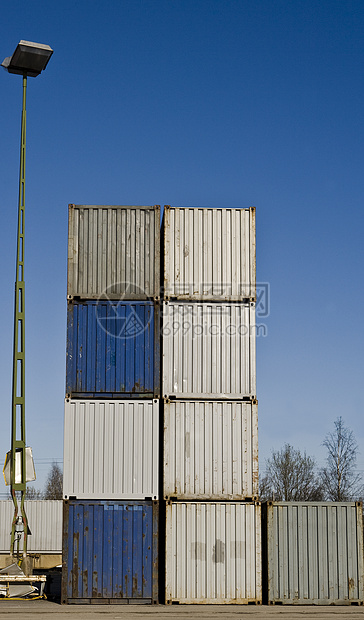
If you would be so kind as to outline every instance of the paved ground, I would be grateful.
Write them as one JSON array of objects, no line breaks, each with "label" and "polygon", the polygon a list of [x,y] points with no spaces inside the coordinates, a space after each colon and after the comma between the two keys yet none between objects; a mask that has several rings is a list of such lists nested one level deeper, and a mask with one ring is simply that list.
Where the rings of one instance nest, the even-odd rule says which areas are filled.
[{"label": "paved ground", "polygon": [[331,606],[323,607],[293,606],[247,606],[223,605],[219,606],[211,605],[175,605],[171,606],[109,605],[62,606],[48,601],[10,601],[0,600],[0,620],[17,620],[21,617],[27,620],[65,620],[73,618],[77,620],[140,620],[144,618],[148,620],[158,620],[161,616],[163,620],[208,620],[212,618],[224,620],[236,620],[248,615],[254,620],[276,619],[287,620],[332,620],[364,620],[364,606],[355,606],[339,607]]}]

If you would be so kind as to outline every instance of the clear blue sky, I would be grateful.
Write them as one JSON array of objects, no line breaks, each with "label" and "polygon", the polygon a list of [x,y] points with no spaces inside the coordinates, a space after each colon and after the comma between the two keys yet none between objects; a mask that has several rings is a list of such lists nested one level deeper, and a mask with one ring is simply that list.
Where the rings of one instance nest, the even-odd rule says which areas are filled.
[{"label": "clear blue sky", "polygon": [[[359,467],[364,470],[363,312],[364,82],[364,3],[357,0],[254,0],[137,0],[25,1],[13,0],[3,13],[0,59],[12,54],[20,38],[50,44],[55,52],[44,74],[28,83],[26,226],[26,351],[27,444],[33,447],[38,477],[36,486],[42,487],[52,459],[63,460],[63,407],[65,375],[67,204],[158,204],[239,207],[257,206],[257,280],[270,283],[271,303],[267,337],[258,340],[258,390],[261,469],[271,450],[289,442],[323,462],[322,440],[340,414],[355,432],[361,448]],[[10,447],[13,308],[21,100],[21,77],[0,72],[1,129],[0,140],[1,251],[0,278],[2,296],[0,377],[1,407],[0,459]]]}]

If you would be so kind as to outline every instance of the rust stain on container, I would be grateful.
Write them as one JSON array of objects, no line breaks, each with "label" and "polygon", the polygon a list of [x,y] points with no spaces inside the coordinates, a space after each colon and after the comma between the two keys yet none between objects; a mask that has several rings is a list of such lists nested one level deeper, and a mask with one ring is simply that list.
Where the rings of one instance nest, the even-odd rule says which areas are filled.
[{"label": "rust stain on container", "polygon": [[225,544],[224,542],[220,540],[216,540],[216,542],[214,546],[213,545],[212,557],[212,561],[215,563],[224,563],[225,561]]}]

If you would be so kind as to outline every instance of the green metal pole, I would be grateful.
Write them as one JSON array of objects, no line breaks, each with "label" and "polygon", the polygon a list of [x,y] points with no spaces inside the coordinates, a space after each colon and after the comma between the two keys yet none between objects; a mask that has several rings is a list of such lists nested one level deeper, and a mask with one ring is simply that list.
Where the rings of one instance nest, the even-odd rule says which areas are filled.
[{"label": "green metal pole", "polygon": [[[24,265],[25,185],[26,124],[26,98],[27,76],[23,74],[23,98],[21,124],[21,138],[20,161],[19,188],[18,215],[17,254],[16,268],[14,326],[13,371],[12,398],[11,458],[11,493],[14,504],[14,515],[12,525],[10,553],[14,555],[15,532],[18,515],[18,506],[16,492],[20,492],[21,498],[21,504],[20,509],[23,520],[24,530],[23,557],[26,557],[28,526],[24,503],[26,488],[25,429],[25,298]],[[21,481],[16,481],[16,453],[20,453],[21,459]]]}]

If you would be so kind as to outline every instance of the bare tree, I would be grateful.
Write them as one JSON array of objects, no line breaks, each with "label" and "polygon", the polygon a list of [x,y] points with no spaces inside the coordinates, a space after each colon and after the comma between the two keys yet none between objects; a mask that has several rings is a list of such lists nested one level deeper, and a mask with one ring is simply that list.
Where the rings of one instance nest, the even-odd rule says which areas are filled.
[{"label": "bare tree", "polygon": [[316,464],[315,460],[304,452],[303,454],[298,450],[294,449],[291,445],[286,443],[282,449],[277,451],[272,451],[271,458],[267,459],[265,473],[260,482],[260,495],[263,500],[290,501],[310,501],[321,500],[323,497],[323,491],[319,480],[316,473]]},{"label": "bare tree", "polygon": [[32,485],[27,485],[26,488],[25,499],[28,500],[41,500],[43,499],[43,495],[42,491],[38,490]]},{"label": "bare tree", "polygon": [[44,499],[53,500],[62,499],[63,495],[63,475],[61,470],[59,466],[56,462],[53,462],[52,466],[47,479],[44,494]]},{"label": "bare tree", "polygon": [[269,479],[268,474],[265,473],[263,476],[259,476],[259,493],[260,499],[264,501],[267,500],[271,500],[273,501],[276,497],[275,498],[275,493],[273,489],[273,485],[271,484],[271,480]]},{"label": "bare tree", "polygon": [[361,476],[356,470],[356,463],[358,448],[353,432],[349,428],[345,426],[341,416],[334,421],[335,430],[327,434],[323,444],[327,450],[326,465],[322,470],[322,480],[327,499],[334,501],[349,501],[361,497],[363,493],[363,482]]}]

